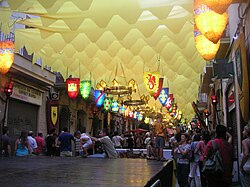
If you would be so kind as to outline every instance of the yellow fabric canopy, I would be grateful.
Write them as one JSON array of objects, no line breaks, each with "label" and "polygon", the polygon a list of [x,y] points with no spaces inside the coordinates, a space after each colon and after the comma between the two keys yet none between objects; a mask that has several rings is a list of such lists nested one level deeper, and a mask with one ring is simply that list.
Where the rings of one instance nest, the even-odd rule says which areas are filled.
[{"label": "yellow fabric canopy", "polygon": [[[149,0],[65,0],[8,0],[9,5],[11,10],[37,16],[37,18],[25,19],[18,22],[32,28],[15,30],[15,48],[17,52],[24,45],[29,53],[34,53],[35,58],[42,58],[44,65],[51,66],[54,71],[60,71],[65,78],[70,75],[84,79],[89,79],[91,73],[94,84],[104,79],[109,85],[115,76],[115,71],[117,66],[117,78],[121,83],[126,77],[126,80],[134,79],[138,85],[140,94],[148,94],[145,86],[143,82],[143,73],[146,71],[159,71],[164,80],[163,88],[169,86],[170,93],[173,93],[179,109],[182,110],[185,117],[190,120],[194,115],[191,103],[197,100],[200,81],[200,76],[203,72],[205,62],[198,53],[195,46],[193,32],[193,2],[189,0],[159,0],[155,1]],[[156,103],[160,107],[160,103],[151,98],[149,103],[154,105]],[[157,56],[160,56],[160,62],[157,61]]]}]

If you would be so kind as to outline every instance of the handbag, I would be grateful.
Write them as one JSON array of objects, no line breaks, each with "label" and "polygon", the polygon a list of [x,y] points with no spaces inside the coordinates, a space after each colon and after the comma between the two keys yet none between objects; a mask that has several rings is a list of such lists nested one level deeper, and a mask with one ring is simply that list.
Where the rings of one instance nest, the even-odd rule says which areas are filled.
[{"label": "handbag", "polygon": [[246,173],[250,173],[250,158],[248,158],[247,162],[244,164],[243,169]]},{"label": "handbag", "polygon": [[205,161],[204,166],[202,170],[202,171],[204,174],[221,175],[224,171],[223,167],[223,163],[222,158],[216,144],[215,143],[213,139],[212,142],[213,151]]}]

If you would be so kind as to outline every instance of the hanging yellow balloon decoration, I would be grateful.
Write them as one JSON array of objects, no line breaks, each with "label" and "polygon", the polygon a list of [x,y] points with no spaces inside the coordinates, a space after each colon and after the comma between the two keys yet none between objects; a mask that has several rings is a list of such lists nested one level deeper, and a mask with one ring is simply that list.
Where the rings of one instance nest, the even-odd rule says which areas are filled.
[{"label": "hanging yellow balloon decoration", "polygon": [[211,9],[217,13],[222,14],[227,11],[228,8],[232,2],[232,0],[202,0],[204,4],[205,4]]},{"label": "hanging yellow balloon decoration", "polygon": [[14,43],[11,41],[0,41],[0,73],[4,75],[5,74],[9,71],[10,67],[11,67],[14,60]]},{"label": "hanging yellow balloon decoration", "polygon": [[202,34],[195,25],[194,28],[194,36],[196,47],[201,56],[207,61],[209,61],[215,58],[217,52],[220,46],[220,42],[219,40],[217,44],[215,44],[209,40],[203,35]]},{"label": "hanging yellow balloon decoration", "polygon": [[214,43],[217,43],[220,39],[226,27],[228,20],[228,16],[227,12],[220,14],[217,13],[212,10],[200,0],[195,0],[194,9],[194,16],[195,22],[198,28],[205,37]]}]

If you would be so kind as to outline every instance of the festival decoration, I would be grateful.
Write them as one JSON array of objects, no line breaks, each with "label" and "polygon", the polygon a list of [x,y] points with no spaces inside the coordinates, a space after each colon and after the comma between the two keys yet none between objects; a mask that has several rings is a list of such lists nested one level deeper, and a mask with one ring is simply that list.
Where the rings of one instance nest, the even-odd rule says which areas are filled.
[{"label": "festival decoration", "polygon": [[113,100],[112,102],[111,109],[112,112],[118,112],[119,110],[119,104],[117,100]]},{"label": "festival decoration", "polygon": [[121,114],[125,114],[126,108],[126,107],[123,103],[119,109],[119,113]]},{"label": "festival decoration", "polygon": [[206,38],[198,29],[196,25],[194,27],[194,36],[196,47],[201,56],[202,56],[204,60],[209,61],[215,58],[215,57],[220,46],[220,40],[215,44]]},{"label": "festival decoration", "polygon": [[144,120],[145,124],[148,124],[150,120],[151,119],[147,117],[146,116]]},{"label": "festival decoration", "polygon": [[169,90],[169,88],[162,88],[161,92],[160,93],[159,98],[158,98],[160,102],[162,105],[162,106],[166,106],[165,105],[167,102]]},{"label": "festival decoration", "polygon": [[107,96],[104,100],[104,104],[103,102],[104,106],[104,108],[106,111],[109,110],[112,104],[112,98],[108,97]]},{"label": "festival decoration", "polygon": [[83,80],[85,81],[81,81],[80,84],[80,94],[82,95],[83,99],[87,99],[89,96],[91,89],[91,81],[89,80]]},{"label": "festival decoration", "polygon": [[153,95],[153,96],[155,100],[159,97],[163,84],[164,78],[160,78],[159,81],[158,89],[157,90]]},{"label": "festival decoration", "polygon": [[232,0],[202,0],[204,4],[205,4],[214,11],[219,14],[222,14],[227,11],[228,8],[232,2]]},{"label": "festival decoration", "polygon": [[140,112],[137,119],[140,121],[142,121],[143,117],[143,116]]},{"label": "festival decoration", "polygon": [[10,67],[11,67],[14,60],[14,43],[11,41],[0,41],[0,73],[4,75],[5,74],[9,71]]},{"label": "festival decoration", "polygon": [[170,111],[173,105],[173,94],[169,94],[168,97],[167,101],[165,105],[165,106],[170,113]]},{"label": "festival decoration", "polygon": [[224,31],[228,21],[228,16],[227,12],[223,13],[224,14],[219,14],[210,9],[208,6],[203,3],[203,1],[197,0],[195,0],[194,9],[194,16],[195,22],[198,28],[204,36],[214,43],[216,44],[220,39]]},{"label": "festival decoration", "polygon": [[144,75],[144,81],[146,88],[149,92],[149,93],[151,96],[157,91],[159,84],[160,73],[158,72],[145,72]]},{"label": "festival decoration", "polygon": [[99,90],[95,90],[94,93],[94,99],[97,107],[101,107],[104,101],[106,95],[103,91]]},{"label": "festival decoration", "polygon": [[78,78],[69,78],[67,79],[66,80],[66,87],[68,92],[68,96],[72,99],[74,99],[78,96],[80,83],[80,79]]}]

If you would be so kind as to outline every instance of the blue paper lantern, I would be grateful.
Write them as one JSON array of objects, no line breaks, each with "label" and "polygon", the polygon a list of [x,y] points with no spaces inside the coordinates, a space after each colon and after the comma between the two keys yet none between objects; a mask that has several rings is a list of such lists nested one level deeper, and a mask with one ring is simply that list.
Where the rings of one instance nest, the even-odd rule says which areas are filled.
[{"label": "blue paper lantern", "polygon": [[166,106],[165,105],[167,102],[169,90],[169,88],[162,88],[162,89],[158,98],[160,102],[162,105],[162,106]]},{"label": "blue paper lantern", "polygon": [[106,94],[102,91],[98,90],[94,90],[94,99],[97,107],[101,107],[104,101]]}]

